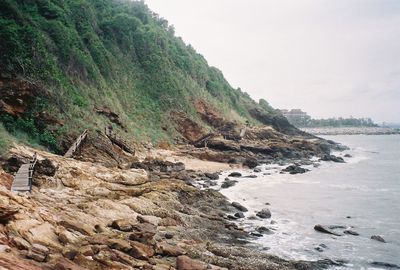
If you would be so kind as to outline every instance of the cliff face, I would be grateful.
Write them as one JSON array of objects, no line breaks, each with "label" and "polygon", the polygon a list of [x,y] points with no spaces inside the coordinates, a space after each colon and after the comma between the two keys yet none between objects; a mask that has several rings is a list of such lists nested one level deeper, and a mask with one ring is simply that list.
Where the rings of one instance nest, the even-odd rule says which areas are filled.
[{"label": "cliff face", "polygon": [[60,142],[84,128],[101,129],[111,122],[128,137],[134,137],[139,140],[170,141],[188,138],[180,130],[179,123],[174,116],[178,115],[187,122],[195,122],[203,132],[217,129],[227,123],[249,123],[258,124],[264,122],[252,114],[252,109],[269,116],[275,112],[264,100],[260,105],[239,89],[233,89],[218,69],[209,66],[204,58],[180,38],[175,36],[173,27],[167,21],[150,11],[142,1],[98,0],[65,1],[53,0],[33,0],[29,1],[3,0],[0,5],[0,119],[6,129],[15,135],[21,133],[31,141],[44,145],[57,152],[63,152]]}]

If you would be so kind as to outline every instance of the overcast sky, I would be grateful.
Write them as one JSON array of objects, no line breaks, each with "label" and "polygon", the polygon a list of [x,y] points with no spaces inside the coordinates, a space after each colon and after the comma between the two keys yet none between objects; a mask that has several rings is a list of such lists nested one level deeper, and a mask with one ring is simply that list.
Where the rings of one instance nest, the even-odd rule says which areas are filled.
[{"label": "overcast sky", "polygon": [[371,117],[376,121],[400,122],[400,0],[233,0],[146,0],[147,5],[155,12],[175,26],[176,34],[190,44],[208,60],[209,64],[220,69],[233,87],[240,87],[256,99],[263,98],[276,108],[301,108],[315,118],[338,116]]}]

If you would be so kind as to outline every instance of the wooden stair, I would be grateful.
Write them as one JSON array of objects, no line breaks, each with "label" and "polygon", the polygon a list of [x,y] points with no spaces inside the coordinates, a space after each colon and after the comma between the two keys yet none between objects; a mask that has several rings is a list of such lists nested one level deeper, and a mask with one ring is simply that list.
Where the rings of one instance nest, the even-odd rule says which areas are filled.
[{"label": "wooden stair", "polygon": [[66,153],[65,152],[64,157],[70,158],[71,157],[72,157],[79,148],[85,139],[86,139],[87,135],[87,130],[85,130],[76,140]]},{"label": "wooden stair", "polygon": [[30,163],[25,164],[21,165],[21,166],[15,176],[11,187],[11,191],[17,191],[24,192],[29,191],[29,193],[32,189],[32,183],[34,171],[35,166],[37,162],[37,157],[36,152],[30,162]]}]

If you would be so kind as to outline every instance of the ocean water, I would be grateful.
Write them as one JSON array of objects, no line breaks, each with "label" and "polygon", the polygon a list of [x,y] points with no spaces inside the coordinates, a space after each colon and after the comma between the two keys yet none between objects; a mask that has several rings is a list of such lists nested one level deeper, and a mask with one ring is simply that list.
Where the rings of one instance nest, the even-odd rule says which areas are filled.
[{"label": "ocean water", "polygon": [[[323,162],[319,168],[312,168],[309,173],[295,175],[279,174],[279,166],[275,165],[262,166],[262,172],[257,174],[259,178],[238,178],[238,183],[233,187],[220,191],[231,200],[239,202],[248,208],[247,217],[266,207],[271,210],[273,223],[269,220],[251,220],[247,218],[237,222],[250,231],[256,226],[267,226],[275,233],[255,239],[255,241],[269,248],[268,252],[290,259],[316,260],[325,258],[347,260],[349,264],[339,269],[385,269],[370,264],[374,261],[390,263],[400,265],[400,135],[347,135],[324,137],[348,145],[350,149],[338,155],[351,154],[351,158],[345,158],[346,164]],[[344,225],[359,233],[359,236],[348,235],[336,236],[316,232],[313,228],[315,224],[330,225]],[[373,235],[381,235],[388,243],[383,243],[369,239]],[[314,249],[321,244],[325,245],[321,252]],[[221,179],[225,178],[229,172],[225,172]],[[251,170],[243,174],[254,174]]]}]

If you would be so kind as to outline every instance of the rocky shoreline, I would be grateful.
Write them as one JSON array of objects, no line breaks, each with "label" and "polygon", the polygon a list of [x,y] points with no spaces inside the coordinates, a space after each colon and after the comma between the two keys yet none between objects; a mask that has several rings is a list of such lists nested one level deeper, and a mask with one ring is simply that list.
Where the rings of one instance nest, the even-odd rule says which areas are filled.
[{"label": "rocky shoreline", "polygon": [[318,136],[323,135],[389,135],[400,134],[400,129],[385,127],[327,127],[325,128],[302,128],[302,130],[308,133],[313,134]]},{"label": "rocky shoreline", "polygon": [[[300,160],[299,164],[287,167],[287,173],[302,173],[301,167],[312,155],[331,160],[330,149],[341,147],[334,143],[313,137],[297,138],[274,135],[274,131],[267,129],[253,129],[245,140],[235,141],[218,138],[209,141],[207,147],[183,146],[170,151],[175,162],[157,158],[157,150],[153,150],[152,155],[138,154],[139,158],[118,151],[99,135],[92,135],[76,159],[66,158],[28,147],[16,146],[2,159],[2,168],[0,172],[0,240],[0,264],[8,269],[174,269],[321,269],[344,263],[325,260],[311,262],[303,261],[288,261],[269,254],[259,246],[249,240],[266,231],[247,232],[233,221],[242,217],[239,205],[232,204],[219,192],[211,188],[220,175],[207,167],[207,162],[228,165],[233,168],[247,167],[253,169],[261,163],[287,163],[293,160]],[[27,161],[35,151],[39,158],[32,193],[11,193],[10,188],[13,174],[23,162]],[[179,161],[180,157],[189,158],[194,162],[205,162],[203,170],[192,170]],[[271,214],[268,209],[261,209],[256,218],[265,218]],[[235,183],[225,180],[227,186]]]}]

